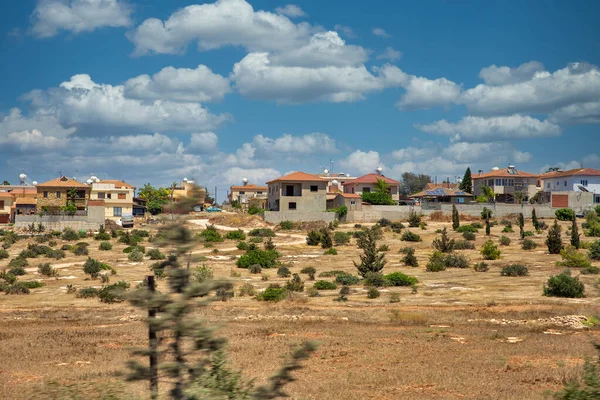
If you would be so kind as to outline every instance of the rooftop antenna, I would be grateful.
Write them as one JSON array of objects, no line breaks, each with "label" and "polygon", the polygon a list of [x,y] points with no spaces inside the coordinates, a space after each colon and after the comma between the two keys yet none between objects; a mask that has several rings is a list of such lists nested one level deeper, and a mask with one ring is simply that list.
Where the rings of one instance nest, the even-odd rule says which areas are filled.
[{"label": "rooftop antenna", "polygon": [[27,176],[23,171],[20,175],[19,173],[19,178],[20,186],[26,186],[26,182]]},{"label": "rooftop antenna", "polygon": [[376,170],[377,174],[381,175],[383,170],[383,169],[380,165]]},{"label": "rooftop antenna", "polygon": [[248,180],[247,178],[243,178],[242,180],[243,184],[243,186],[246,186],[248,184]]}]

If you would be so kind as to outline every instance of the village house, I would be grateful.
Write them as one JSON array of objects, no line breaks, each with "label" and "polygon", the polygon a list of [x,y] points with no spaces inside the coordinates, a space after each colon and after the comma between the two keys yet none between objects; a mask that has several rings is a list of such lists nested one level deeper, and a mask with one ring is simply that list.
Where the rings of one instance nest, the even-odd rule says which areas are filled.
[{"label": "village house", "polygon": [[537,194],[537,176],[517,169],[512,164],[507,167],[502,169],[496,168],[489,172],[485,173],[480,170],[478,174],[472,176],[474,196],[480,196],[484,193],[482,187],[486,186],[491,188],[495,195],[495,202],[513,203],[517,202],[518,197],[521,196],[523,201],[527,201]]},{"label": "village house", "polygon": [[135,187],[125,182],[118,180],[92,180],[90,198],[92,200],[103,200],[105,209],[105,219],[118,220],[124,215],[133,215],[133,200],[135,191]]},{"label": "village house", "polygon": [[290,211],[313,212],[323,212],[326,210],[327,180],[316,175],[300,172],[294,172],[268,182],[268,208],[272,211]]},{"label": "village house", "polygon": [[13,206],[14,198],[12,194],[8,192],[0,192],[0,224],[8,224],[11,220],[11,207]]},{"label": "village house", "polygon": [[374,192],[378,180],[383,180],[389,185],[388,191],[394,201],[398,203],[400,199],[399,190],[401,182],[395,180],[387,177],[381,174],[381,169],[379,168],[376,173],[370,173],[354,179],[345,183],[343,187],[343,192],[347,194],[356,194],[360,196],[366,192]]},{"label": "village house", "polygon": [[410,198],[420,202],[447,203],[463,204],[472,201],[474,197],[473,194],[464,191],[458,188],[458,184],[446,183],[434,184],[436,183],[428,183],[424,190],[410,196]]},{"label": "village house", "polygon": [[88,185],[62,175],[61,177],[41,184],[36,185],[37,193],[37,201],[36,208],[37,212],[56,213],[64,210],[67,205],[73,205],[78,210],[85,210],[90,196],[91,187]]},{"label": "village house", "polygon": [[196,205],[204,205],[205,201],[206,193],[206,189],[195,184],[195,182],[186,178],[184,178],[181,183],[173,188],[173,201],[177,203],[186,200],[190,200]]},{"label": "village house", "polygon": [[230,187],[230,191],[228,195],[228,199],[230,204],[236,201],[245,209],[249,207],[251,202],[260,208],[265,208],[268,197],[267,195],[268,187],[266,186],[261,186],[254,184],[249,184],[247,179],[242,179],[243,185],[234,185]]},{"label": "village house", "polygon": [[545,172],[539,176],[541,191],[538,196],[537,203],[551,203],[552,207],[568,207],[580,209],[585,209],[600,204],[600,170],[588,168],[578,168],[572,170],[564,171],[558,170]]}]

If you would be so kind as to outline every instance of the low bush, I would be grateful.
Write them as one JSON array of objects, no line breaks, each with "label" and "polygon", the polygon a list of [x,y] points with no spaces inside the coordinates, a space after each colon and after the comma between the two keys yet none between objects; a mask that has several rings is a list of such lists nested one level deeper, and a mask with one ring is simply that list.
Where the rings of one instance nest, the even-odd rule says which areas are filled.
[{"label": "low bush", "polygon": [[404,274],[400,272],[394,272],[389,274],[385,275],[385,279],[390,286],[411,286],[418,283],[418,278]]},{"label": "low bush", "polygon": [[401,239],[403,241],[415,242],[419,242],[422,241],[421,236],[417,234],[407,230],[402,234]]},{"label": "low bush", "polygon": [[304,283],[298,274],[294,273],[291,280],[287,281],[285,286],[286,290],[293,292],[303,292],[304,290]]},{"label": "low bush", "polygon": [[575,218],[575,214],[573,209],[568,208],[562,208],[555,211],[555,215],[558,220],[563,221],[571,221]]},{"label": "low bush", "polygon": [[248,270],[251,274],[260,274],[262,271],[262,267],[258,264],[254,264],[249,267]]},{"label": "low bush", "polygon": [[377,250],[377,251],[382,252],[386,252],[390,251],[390,247],[386,244],[382,244]]},{"label": "low bush", "polygon": [[233,240],[237,240],[241,241],[246,239],[246,236],[243,230],[240,229],[236,230],[227,232],[226,236],[226,239]]},{"label": "low bush", "polygon": [[477,272],[486,272],[490,269],[489,268],[488,264],[484,262],[479,262],[481,263],[476,263],[474,266],[474,270]]},{"label": "low bush", "polygon": [[293,230],[294,228],[294,223],[291,221],[285,220],[287,221],[281,221],[279,225],[282,230]]},{"label": "low bush", "polygon": [[529,237],[534,236],[534,233],[531,231],[524,231],[524,237]]},{"label": "low bush", "polygon": [[596,240],[590,245],[588,250],[589,252],[588,254],[590,259],[595,260],[600,260],[600,240]]},{"label": "low bush", "polygon": [[101,225],[98,232],[94,237],[95,240],[102,241],[106,241],[111,239],[111,235],[107,232],[104,226],[105,225]]},{"label": "low bush", "polygon": [[284,266],[280,266],[277,271],[277,275],[280,277],[289,277],[291,276],[291,272],[288,267]]},{"label": "low bush", "polygon": [[162,260],[166,258],[165,254],[164,254],[157,248],[153,248],[149,250],[148,250],[146,254],[150,259],[151,260]]},{"label": "low bush", "polygon": [[19,253],[18,257],[25,259],[30,258],[36,258],[39,254],[34,251],[35,250],[29,249],[24,249]]},{"label": "low bush", "polygon": [[406,266],[417,267],[418,267],[418,260],[416,256],[415,255],[415,250],[412,248],[406,248],[405,255],[402,259],[402,261]]},{"label": "low bush", "polygon": [[384,218],[382,218],[377,221],[377,222],[380,226],[385,227],[387,227],[391,225],[392,223],[392,221],[388,219]]},{"label": "low bush", "polygon": [[254,244],[263,243],[264,239],[263,237],[251,237],[249,240],[250,243]]},{"label": "low bush", "polygon": [[88,258],[85,263],[84,262],[83,269],[84,273],[90,275],[91,279],[96,279],[103,268],[103,267],[101,262],[95,259],[88,257]]},{"label": "low bush", "polygon": [[441,252],[437,250],[430,255],[429,260],[426,266],[426,270],[430,272],[436,272],[443,271],[447,268],[446,267],[444,263],[444,253]]},{"label": "low bush", "polygon": [[339,246],[342,245],[346,245],[350,244],[351,234],[346,232],[336,231],[334,234],[333,239],[334,243]]},{"label": "low bush", "polygon": [[4,259],[9,258],[9,254],[7,250],[3,249],[0,249],[0,259]]},{"label": "low bush", "polygon": [[500,239],[500,245],[505,246],[506,246],[510,245],[511,241],[509,237],[503,235]]},{"label": "low bush", "polygon": [[58,275],[58,271],[52,267],[53,266],[49,263],[43,263],[38,266],[38,273],[45,276],[50,277],[54,277]]},{"label": "low bush", "polygon": [[358,284],[360,282],[360,278],[351,274],[343,273],[336,276],[335,282],[341,285],[350,286]]},{"label": "low bush", "polygon": [[76,297],[81,298],[90,298],[97,297],[98,295],[98,289],[91,287],[87,287],[89,288],[82,288],[77,292]]},{"label": "low bush", "polygon": [[64,251],[56,249],[54,249],[52,250],[47,252],[46,255],[47,258],[51,258],[57,260],[64,258],[66,256]]},{"label": "low bush", "polygon": [[599,268],[595,266],[591,266],[583,268],[580,271],[581,274],[586,275],[596,275],[600,274],[600,268]]},{"label": "low bush", "polygon": [[523,250],[532,250],[536,248],[537,247],[537,243],[530,239],[524,239],[521,246]]},{"label": "low bush", "polygon": [[40,281],[33,280],[31,281],[20,281],[15,283],[29,289],[32,289],[44,287],[45,285],[44,283]]},{"label": "low bush", "polygon": [[275,233],[272,229],[268,228],[256,228],[252,230],[251,230],[248,235],[254,237],[276,237]]},{"label": "low bush", "polygon": [[307,235],[306,240],[307,245],[312,246],[317,246],[320,244],[321,240],[321,232],[314,230],[310,230]]},{"label": "low bush", "polygon": [[320,272],[319,277],[335,277],[341,274],[345,274],[345,272],[340,270],[333,270],[329,271]]},{"label": "low bush", "polygon": [[275,265],[277,260],[280,256],[280,253],[275,250],[265,250],[258,249],[254,250],[250,250],[236,261],[236,265],[240,268],[247,268],[252,265],[257,264],[264,268],[273,268]]},{"label": "low bush", "polygon": [[512,227],[510,226],[505,226],[502,231],[502,233],[514,233],[514,231]]},{"label": "low bush", "polygon": [[336,249],[332,247],[332,248],[327,249],[324,253],[324,255],[337,255],[338,253]]},{"label": "low bush", "polygon": [[457,232],[465,234],[463,233],[467,232],[472,233],[477,233],[478,229],[472,225],[462,225],[457,228]]},{"label": "low bush", "polygon": [[585,297],[585,289],[584,284],[580,281],[578,277],[572,277],[569,270],[555,276],[551,276],[548,280],[546,285],[544,285],[543,292],[543,296],[548,296],[570,298],[581,298]]},{"label": "low bush", "polygon": [[205,265],[203,265],[195,268],[192,274],[193,277],[195,281],[199,283],[203,283],[214,279],[214,274],[213,269]]},{"label": "low bush", "polygon": [[387,281],[383,275],[383,274],[375,272],[369,272],[365,274],[364,284],[365,286],[382,287],[386,286]]},{"label": "low bush", "polygon": [[13,259],[8,263],[8,267],[10,268],[19,267],[24,267],[22,268],[29,266],[29,262],[26,259],[19,256]]},{"label": "low bush", "polygon": [[578,251],[575,247],[569,245],[560,251],[562,261],[557,261],[556,264],[557,266],[561,266],[569,268],[578,267],[582,268],[587,267],[591,265],[590,261],[587,255]]},{"label": "low bush", "polygon": [[249,244],[243,241],[239,241],[236,247],[240,250],[248,251],[251,250],[256,250],[257,248],[256,244],[252,243]]},{"label": "low bush", "polygon": [[71,228],[68,227],[63,230],[61,235],[61,239],[69,241],[75,241],[80,239],[78,232],[77,232]]},{"label": "low bush", "polygon": [[368,289],[367,296],[370,299],[374,299],[380,297],[380,291],[375,287],[371,287]]},{"label": "low bush", "polygon": [[16,282],[17,281],[17,277],[13,274],[4,270],[5,271],[0,271],[0,279],[7,283],[8,284],[12,284]]},{"label": "low bush", "polygon": [[466,231],[462,233],[462,235],[465,240],[473,241],[476,240],[476,236],[474,232]]},{"label": "low bush", "polygon": [[109,242],[105,241],[103,242],[101,242],[99,246],[99,250],[104,251],[108,251],[112,250],[113,245]]},{"label": "low bush", "polygon": [[263,301],[267,301],[278,302],[286,298],[286,289],[278,286],[280,285],[272,285],[267,288],[261,293],[256,296],[258,300]]},{"label": "low bush", "polygon": [[482,223],[478,222],[473,222],[470,224],[473,228],[478,229],[482,229],[484,227]]},{"label": "low bush", "polygon": [[61,248],[61,250],[66,251],[71,251],[73,247],[73,246],[68,244],[64,244]]},{"label": "low bush", "polygon": [[481,254],[483,255],[484,260],[495,260],[500,258],[501,252],[498,248],[491,240],[487,240],[484,244],[481,250]]},{"label": "low bush", "polygon": [[408,218],[409,227],[418,227],[421,223],[421,215],[413,211],[411,211]]},{"label": "low bush", "polygon": [[238,293],[240,297],[247,296],[254,296],[256,295],[256,291],[254,287],[251,283],[247,282],[241,285]]},{"label": "low bush", "polygon": [[216,229],[209,229],[209,227],[206,227],[208,228],[204,230],[198,234],[198,235],[203,242],[208,243],[215,243],[222,242],[225,240],[221,235]]},{"label": "low bush", "polygon": [[525,265],[521,264],[512,264],[502,268],[500,273],[502,277],[503,276],[515,277],[520,276],[529,276],[528,269]]},{"label": "low bush", "polygon": [[88,247],[87,246],[83,246],[77,245],[73,247],[72,251],[74,255],[79,256],[87,256],[89,253]]},{"label": "low bush", "polygon": [[21,276],[26,275],[26,271],[23,267],[19,266],[15,266],[8,270],[9,274],[11,274],[15,276]]},{"label": "low bush", "polygon": [[313,280],[315,279],[316,269],[313,267],[304,267],[300,272],[300,273],[305,274],[309,276],[309,280]]},{"label": "low bush", "polygon": [[401,301],[400,294],[396,292],[392,293],[390,293],[389,302],[392,303],[398,303]]},{"label": "low bush", "polygon": [[471,250],[475,249],[475,244],[469,241],[463,240],[456,240],[454,244],[454,250]]},{"label": "low bush", "polygon": [[128,260],[135,262],[139,262],[143,261],[144,257],[144,255],[141,251],[135,250],[128,254]]},{"label": "low bush", "polygon": [[101,302],[106,303],[117,303],[126,300],[125,291],[130,288],[130,284],[124,281],[119,281],[113,284],[104,286],[98,291],[98,296]]},{"label": "low bush", "polygon": [[315,282],[314,287],[318,290],[335,290],[338,286],[334,283],[329,281],[321,280]]},{"label": "low bush", "polygon": [[469,266],[469,260],[463,255],[450,253],[445,255],[443,260],[445,267],[450,268],[468,268]]}]

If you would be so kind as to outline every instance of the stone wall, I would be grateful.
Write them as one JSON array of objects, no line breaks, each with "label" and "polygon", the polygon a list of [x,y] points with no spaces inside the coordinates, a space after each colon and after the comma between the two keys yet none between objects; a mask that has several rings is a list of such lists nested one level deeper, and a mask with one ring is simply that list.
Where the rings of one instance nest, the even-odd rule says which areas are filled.
[{"label": "stone wall", "polygon": [[269,223],[276,224],[287,220],[295,222],[324,221],[328,222],[332,222],[335,218],[336,214],[332,212],[320,212],[284,211],[264,211],[263,216],[264,220]]},{"label": "stone wall", "polygon": [[49,215],[19,215],[15,216],[15,228],[20,229],[26,228],[32,223],[44,225],[47,231],[52,230],[62,230],[67,227],[77,230],[96,230],[105,223],[104,212],[104,206],[90,206],[87,211],[87,215],[83,216]]}]

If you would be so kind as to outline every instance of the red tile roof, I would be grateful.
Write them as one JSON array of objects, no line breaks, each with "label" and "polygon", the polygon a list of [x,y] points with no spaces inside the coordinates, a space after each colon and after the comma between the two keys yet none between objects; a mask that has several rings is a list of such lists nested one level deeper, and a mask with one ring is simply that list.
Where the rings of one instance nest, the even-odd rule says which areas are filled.
[{"label": "red tile roof", "polygon": [[289,174],[270,181],[265,183],[267,184],[279,182],[327,182],[327,179],[322,178],[316,175],[306,173],[302,172],[294,172]]},{"label": "red tile roof", "polygon": [[36,205],[37,203],[37,199],[35,198],[30,198],[24,197],[26,198],[17,198],[15,204],[20,205]]},{"label": "red tile roof", "polygon": [[362,176],[355,179],[350,182],[346,183],[346,185],[353,185],[357,183],[373,183],[373,184],[377,182],[377,179],[381,179],[385,181],[387,183],[393,185],[398,185],[402,183],[400,182],[392,179],[375,173],[371,173]]},{"label": "red tile roof", "polygon": [[268,186],[260,186],[253,184],[246,184],[248,185],[235,186],[231,186],[230,189],[232,191],[237,191],[241,190],[250,191],[264,191],[268,190]]},{"label": "red tile roof", "polygon": [[123,181],[119,180],[102,180],[98,183],[107,184],[114,184],[117,189],[125,187],[125,188],[130,189],[135,189],[135,187]]},{"label": "red tile roof", "polygon": [[505,168],[481,174],[473,174],[472,179],[492,178],[499,177],[537,177],[537,175],[529,173],[515,169],[516,173],[508,173],[509,168]]},{"label": "red tile roof", "polygon": [[0,192],[0,198],[13,198],[13,195],[11,193],[5,192]]},{"label": "red tile roof", "polygon": [[87,184],[82,183],[68,177],[62,176],[62,177],[40,184],[36,185],[36,187],[58,187],[79,188],[90,188]]},{"label": "red tile roof", "polygon": [[556,171],[552,171],[554,174],[546,176],[545,177],[553,178],[557,177],[580,176],[600,176],[600,170],[593,169],[589,168],[580,168],[576,169],[560,172]]},{"label": "red tile roof", "polygon": [[361,196],[357,194],[345,193],[339,193],[338,196],[341,196],[345,198],[361,198]]}]

